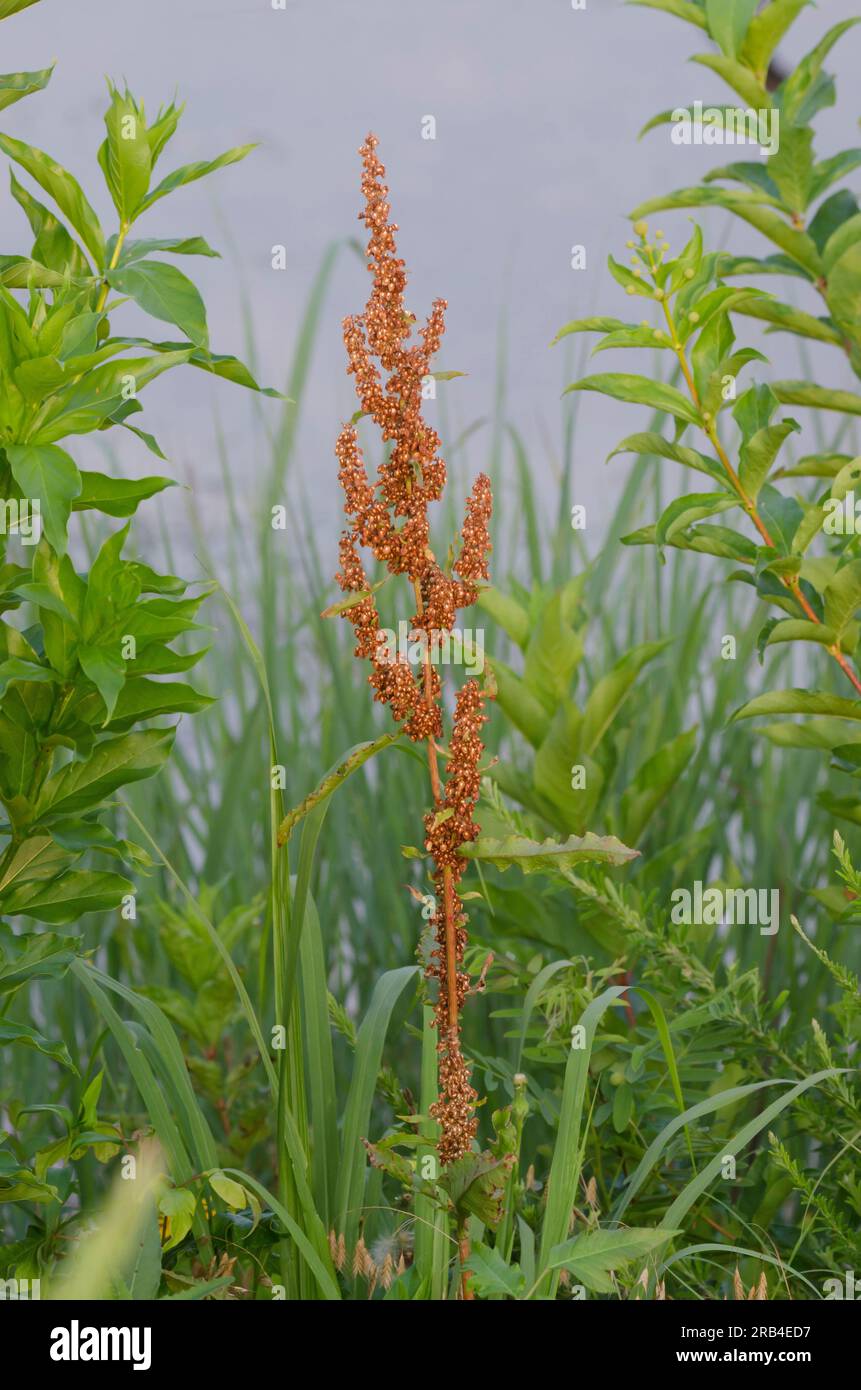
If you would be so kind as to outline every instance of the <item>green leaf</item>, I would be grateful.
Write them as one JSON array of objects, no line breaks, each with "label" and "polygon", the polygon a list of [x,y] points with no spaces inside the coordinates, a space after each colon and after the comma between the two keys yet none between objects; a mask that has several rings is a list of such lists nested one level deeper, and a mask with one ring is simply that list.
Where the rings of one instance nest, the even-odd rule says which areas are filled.
[{"label": "green leaf", "polygon": [[754,16],[749,25],[746,37],[739,54],[764,80],[772,55],[781,39],[791,26],[798,15],[812,0],[770,0],[759,13]]},{"label": "green leaf", "polygon": [[335,792],[346,780],[353,773],[378,752],[395,744],[400,737],[400,732],[382,735],[376,740],[355,745],[332,767],[313,791],[283,818],[277,832],[277,841],[280,846],[286,843],[295,827],[314,807],[319,805]]},{"label": "green leaf", "polygon": [[114,873],[71,870],[46,883],[28,882],[0,896],[0,909],[6,915],[25,914],[45,923],[57,925],[76,921],[83,913],[107,910],[117,906],[123,897],[133,892],[133,885],[129,880]]},{"label": "green leaf", "polygon": [[844,565],[839,569],[824,591],[824,611],[825,623],[833,629],[838,640],[842,637],[861,603],[861,559],[855,559]]},{"label": "green leaf", "polygon": [[159,1199],[158,1208],[162,1215],[168,1218],[168,1237],[163,1246],[163,1250],[170,1250],[180,1243],[192,1228],[197,1204],[194,1193],[186,1188],[173,1188],[164,1192]]},{"label": "green leaf", "polygon": [[31,94],[44,89],[47,85],[53,73],[53,66],[37,71],[0,75],[0,111],[5,109],[24,97]]},{"label": "green leaf", "polygon": [[27,8],[38,1],[36,0],[0,0],[0,20],[5,19]]},{"label": "green leaf", "polygon": [[198,162],[180,167],[167,176],[143,201],[138,210],[138,216],[151,207],[156,202],[179,187],[185,186],[222,168],[242,160],[255,146],[250,144],[231,149],[211,161]]},{"label": "green leaf", "polygon": [[787,419],[775,425],[770,425],[757,431],[749,440],[742,444],[739,455],[739,478],[747,494],[752,500],[756,499],[786,438],[792,433],[800,430],[798,423],[792,419]]},{"label": "green leaf", "polygon": [[15,1043],[33,1048],[77,1074],[77,1070],[65,1044],[61,1042],[51,1042],[35,1029],[25,1024],[0,1020],[0,1047]]},{"label": "green leaf", "polygon": [[151,476],[138,479],[122,479],[96,472],[80,470],[81,490],[73,503],[73,510],[96,510],[115,518],[128,518],[135,513],[139,504],[166,489],[178,485],[167,477]]},{"label": "green leaf", "polygon": [[532,630],[527,647],[523,678],[526,687],[540,702],[548,714],[552,714],[560,700],[567,695],[573,674],[582,656],[583,644],[582,636],[574,631],[563,615],[561,594],[557,592],[543,608]]},{"label": "green leaf", "polygon": [[586,703],[581,734],[581,751],[591,755],[598,746],[632,688],[637,676],[642,669],[664,651],[668,644],[667,640],[640,644],[629,651],[602,677],[594,684]]},{"label": "green leaf", "polygon": [[843,337],[826,319],[820,318],[771,297],[758,295],[749,301],[739,301],[733,307],[733,312],[772,324],[774,329],[791,333],[835,346],[843,346]]},{"label": "green leaf", "polygon": [[706,517],[722,512],[740,505],[737,495],[726,492],[718,493],[689,494],[676,499],[665,508],[655,528],[655,540],[658,547],[671,542],[676,532],[684,530],[696,522]]},{"label": "green leaf", "polygon": [[800,216],[806,209],[810,200],[813,174],[813,157],[812,150],[813,132],[810,127],[790,128],[781,130],[779,148],[768,160],[768,174],[777,186],[784,204],[794,213]]},{"label": "green leaf", "polygon": [[113,289],[131,298],[146,312],[156,318],[178,326],[196,347],[208,350],[208,332],[205,307],[200,293],[191,281],[175,266],[162,262],[145,260],[108,272],[106,279]]},{"label": "green leaf", "polygon": [[750,23],[758,8],[759,0],[705,0],[705,13],[708,30],[723,52],[730,57],[735,57],[742,47]]},{"label": "green leaf", "polygon": [[626,373],[606,373],[588,377],[569,386],[563,394],[582,390],[595,391],[619,400],[640,404],[665,412],[686,423],[699,424],[699,414],[689,400],[675,388],[660,382],[654,382],[647,378]]},{"label": "green leaf", "polygon": [[104,264],[104,239],[97,216],[74,177],[48,155],[35,147],[0,133],[0,149],[23,168],[51,197],[79,235],[99,267]]},{"label": "green leaf", "polygon": [[614,1231],[606,1230],[587,1231],[553,1248],[550,1252],[547,1268],[552,1269],[566,1268],[579,1283],[595,1293],[614,1293],[616,1288],[608,1274],[633,1260],[642,1264],[650,1253],[682,1232],[676,1230],[661,1228],[629,1228]]},{"label": "green leaf", "polygon": [[516,1299],[525,1291],[525,1280],[519,1266],[508,1264],[499,1250],[479,1243],[471,1248],[469,1256],[464,1268],[471,1277],[471,1284],[474,1292],[484,1298],[498,1296]]},{"label": "green leaf", "polygon": [[493,658],[490,667],[496,684],[497,702],[507,717],[534,747],[538,747],[546,735],[550,722],[548,713],[543,703],[518,675],[497,658]]},{"label": "green leaf", "polygon": [[550,345],[553,346],[567,336],[582,332],[597,332],[608,333],[630,327],[622,321],[613,317],[599,316],[571,321],[558,331]]},{"label": "green leaf", "polygon": [[73,501],[81,492],[81,478],[74,460],[62,449],[53,444],[8,444],[5,449],[14,478],[25,497],[39,500],[45,536],[58,555],[65,555],[67,540],[67,527]]},{"label": "green leaf", "polygon": [[36,805],[35,819],[41,821],[81,811],[97,805],[120,786],[154,775],[168,758],[175,735],[175,729],[153,729],[108,739],[98,744],[88,760],[69,763],[45,782]]},{"label": "green leaf", "polygon": [[223,1171],[217,1170],[208,1175],[209,1184],[218,1196],[233,1210],[242,1210],[249,1205],[248,1196],[240,1183],[233,1179],[226,1176]]},{"label": "green leaf", "polygon": [[607,461],[623,452],[632,452],[642,456],[656,455],[667,458],[703,473],[720,482],[726,482],[725,473],[717,459],[713,459],[690,447],[675,443],[664,438],[659,432],[642,432],[628,436],[618,444],[608,457]]},{"label": "green leaf", "polygon": [[106,711],[105,723],[111,718],[120,692],[125,682],[125,662],[117,649],[104,646],[82,644],[78,648],[78,659],[86,677],[93,682],[104,702]]},{"label": "green leaf", "polygon": [[695,727],[680,734],[663,745],[643,763],[622,795],[620,806],[624,840],[636,843],[657,808],[666,797],[688,765],[695,751],[697,731]]},{"label": "green leaf", "polygon": [[789,690],[771,691],[756,697],[742,705],[731,717],[732,721],[761,715],[798,713],[816,715],[826,715],[855,720],[861,719],[861,700],[854,700],[824,692],[809,691],[798,688]]},{"label": "green leaf", "polygon": [[769,108],[772,104],[770,95],[756,76],[747,67],[732,56],[721,54],[699,54],[693,56],[691,60],[717,73],[742,99],[748,108],[759,111]]},{"label": "green leaf", "polygon": [[861,415],[861,396],[842,390],[838,390],[822,387],[816,384],[797,380],[772,382],[772,388],[777,398],[781,403],[786,404],[833,410],[848,414]]},{"label": "green leaf", "polygon": [[502,629],[523,650],[528,645],[530,630],[530,622],[528,612],[516,599],[494,587],[486,587],[479,592],[478,604]]},{"label": "green leaf", "polygon": [[67,937],[48,932],[14,933],[6,924],[0,924],[0,995],[13,993],[31,979],[59,979],[65,974],[75,957],[74,942]]},{"label": "green leaf", "polygon": [[107,137],[99,152],[99,160],[115,207],[124,226],[132,222],[139,206],[148,191],[151,172],[151,155],[144,116],[127,88],[123,94],[109,82],[110,104],[104,118],[107,132]]},{"label": "green leaf", "polygon": [[210,247],[204,238],[199,236],[183,238],[169,238],[127,239],[123,244],[118,263],[120,267],[145,258],[154,252],[161,252],[179,255],[199,255],[211,258],[220,258],[220,253]]},{"label": "green leaf", "polygon": [[510,835],[500,839],[480,836],[476,841],[461,846],[459,853],[467,859],[490,864],[503,871],[514,865],[525,874],[569,869],[582,862],[596,862],[618,866],[638,857],[639,851],[630,849],[613,836],[601,837],[588,832],[582,837],[571,835],[566,841],[559,842],[548,839],[540,843],[519,835]]},{"label": "green leaf", "polygon": [[809,101],[819,79],[823,63],[828,54],[841,37],[860,21],[858,16],[843,21],[832,27],[810,53],[797,64],[784,84],[781,93],[782,113],[786,124],[803,124],[804,104]]},{"label": "green leaf", "polygon": [[42,444],[50,443],[69,434],[87,433],[96,429],[124,403],[162,373],[189,361],[194,348],[190,346],[185,349],[149,357],[108,362],[88,372],[77,381],[63,388],[46,403],[34,422],[31,442]]}]

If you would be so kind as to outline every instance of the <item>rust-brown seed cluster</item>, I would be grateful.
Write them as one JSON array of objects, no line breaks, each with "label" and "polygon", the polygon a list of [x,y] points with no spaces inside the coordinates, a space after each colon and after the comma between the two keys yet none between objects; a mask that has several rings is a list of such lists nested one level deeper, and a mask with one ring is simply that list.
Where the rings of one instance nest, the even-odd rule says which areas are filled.
[{"label": "rust-brown seed cluster", "polygon": [[441,1123],[440,1156],[444,1164],[468,1152],[477,1127],[474,1111],[476,1096],[460,1046],[459,1018],[469,979],[462,969],[466,919],[456,887],[465,866],[458,849],[479,834],[472,814],[478,798],[484,692],[475,680],[468,681],[457,695],[444,789],[438,776],[436,740],[442,736],[443,718],[439,672],[429,658],[417,673],[404,657],[393,658],[381,645],[380,620],[358,549],[365,548],[394,575],[408,576],[416,601],[411,627],[432,653],[438,636],[454,627],[458,610],[476,602],[478,581],[487,579],[492,496],[488,477],[479,474],[468,497],[459,554],[449,574],[437,561],[429,541],[428,504],[441,498],[447,478],[438,435],[422,417],[422,387],[444,331],[445,300],[436,300],[426,323],[413,341],[414,316],[405,309],[406,271],[397,254],[384,168],[376,154],[377,138],[369,134],[362,148],[364,210],[359,214],[369,232],[367,256],[374,283],[364,314],[344,319],[344,343],[362,412],[373,419],[390,448],[373,486],[369,480],[353,423],[344,426],[335,447],[349,524],[340,541],[339,587],[362,597],[342,614],[354,627],[356,655],[371,661],[370,685],[413,741],[427,741],[435,808],[425,817],[425,845],[434,862],[438,905],[433,921],[437,938],[427,973],[440,981],[436,1009],[441,1097],[432,1111]]}]

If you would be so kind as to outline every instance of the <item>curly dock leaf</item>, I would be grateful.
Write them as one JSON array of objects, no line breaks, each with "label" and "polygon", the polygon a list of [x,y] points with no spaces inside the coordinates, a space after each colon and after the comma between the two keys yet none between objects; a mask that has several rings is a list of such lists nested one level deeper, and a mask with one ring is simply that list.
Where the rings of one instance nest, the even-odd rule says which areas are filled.
[{"label": "curly dock leaf", "polygon": [[629,848],[613,836],[602,837],[588,832],[583,836],[570,835],[567,840],[561,842],[548,839],[540,843],[519,835],[507,836],[501,839],[482,837],[461,847],[460,852],[463,856],[491,864],[503,871],[515,864],[524,874],[568,869],[583,862],[595,861],[617,866],[628,862],[639,855],[639,851]]}]

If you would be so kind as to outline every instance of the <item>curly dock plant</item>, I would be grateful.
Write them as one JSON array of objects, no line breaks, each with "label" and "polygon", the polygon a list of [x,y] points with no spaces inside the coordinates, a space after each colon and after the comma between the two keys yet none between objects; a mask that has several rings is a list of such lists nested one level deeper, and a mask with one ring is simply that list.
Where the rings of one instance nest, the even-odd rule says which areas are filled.
[{"label": "curly dock plant", "polygon": [[[468,989],[468,976],[462,967],[467,921],[456,886],[466,866],[458,851],[480,833],[472,815],[479,793],[484,693],[477,680],[469,679],[457,694],[445,782],[440,774],[438,741],[443,733],[442,687],[436,658],[440,643],[455,625],[457,611],[476,602],[478,580],[488,579],[489,525],[492,503],[489,479],[479,474],[468,500],[458,556],[450,567],[441,567],[430,544],[428,506],[441,499],[447,478],[438,435],[422,417],[422,389],[444,330],[445,301],[437,300],[416,342],[411,342],[415,317],[404,308],[405,267],[397,255],[384,169],[375,152],[378,139],[370,134],[362,147],[364,211],[360,215],[369,231],[367,256],[374,283],[364,314],[344,320],[344,340],[362,414],[371,417],[389,446],[374,487],[369,482],[353,421],[343,427],[336,448],[349,528],[341,538],[339,586],[355,600],[341,611],[355,629],[357,656],[372,662],[369,683],[411,740],[425,743],[434,808],[425,816],[425,848],[433,859],[437,904],[431,921],[437,938],[427,973],[439,981],[436,1012],[441,1093],[432,1113],[441,1123],[440,1158],[445,1165],[468,1152],[477,1129],[470,1075],[460,1045],[460,1016]],[[358,549],[365,546],[390,574],[405,576],[412,587],[411,641],[421,644],[420,671],[387,649],[376,604]]]}]

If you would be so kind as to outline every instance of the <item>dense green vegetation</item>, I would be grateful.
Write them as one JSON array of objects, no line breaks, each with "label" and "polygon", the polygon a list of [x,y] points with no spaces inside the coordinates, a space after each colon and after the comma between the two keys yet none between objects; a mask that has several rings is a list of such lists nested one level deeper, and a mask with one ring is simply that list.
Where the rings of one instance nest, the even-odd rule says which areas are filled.
[{"label": "dense green vegetation", "polygon": [[[332,266],[354,249],[333,244],[312,287],[284,392],[262,391],[242,361],[211,351],[202,298],[172,257],[216,254],[201,237],[171,239],[162,197],[246,155],[247,146],[164,175],[154,173],[181,113],[173,103],[150,120],[131,93],[111,87],[98,163],[116,209],[116,229],[103,229],[78,182],[41,151],[0,134],[33,243],[27,254],[0,256],[0,463],[6,520],[0,706],[0,1279],[41,1280],[42,1295],[109,1298],[644,1299],[821,1298],[861,1260],[858,944],[859,625],[861,562],[856,536],[824,525],[853,490],[855,392],[775,377],[762,350],[736,346],[749,322],[792,335],[861,375],[861,212],[844,181],[861,163],[861,149],[814,155],[813,120],[836,96],[824,66],[841,24],[775,88],[768,64],[803,0],[639,0],[688,22],[744,107],[780,112],[779,149],[707,171],[701,184],[634,209],[630,269],[613,256],[605,293],[648,302],[643,323],[601,316],[562,328],[574,391],[563,407],[561,480],[552,515],[506,404],[505,371],[486,427],[452,425],[453,372],[440,371],[433,406],[450,477],[430,524],[437,555],[458,549],[464,499],[480,466],[493,486],[491,575],[464,621],[484,631],[486,712],[477,839],[461,845],[470,996],[462,1011],[462,1045],[478,1098],[473,1148],[446,1164],[437,1153],[437,982],[426,976],[439,883],[421,828],[431,805],[425,742],[411,742],[371,694],[333,574],[338,536],[321,537],[307,521],[294,443]],[[161,372],[190,366],[251,390],[259,438],[272,448],[254,503],[261,542],[251,545],[223,451],[228,547],[215,551],[189,508],[204,584],[178,579],[171,533],[143,529],[137,509],[172,484],[166,475],[128,480],[111,467],[111,430],[126,429],[163,461],[155,436],[140,426],[138,392]],[[574,444],[581,389],[639,405],[640,427],[612,451],[636,456],[600,546],[572,525]],[[655,213],[716,205],[731,211],[777,247],[763,256],[728,257],[695,224],[677,257],[652,223]],[[646,348],[644,372],[584,374],[580,333],[601,332],[600,348]],[[404,576],[368,569],[383,625],[404,617]],[[126,302],[171,325],[169,342],[120,336]],[[725,908],[750,894],[778,894],[777,918],[730,919]],[[48,85],[48,70],[0,78],[0,108]],[[363,412],[354,420],[367,457],[390,458]],[[441,668],[447,725],[463,670]],[[293,524],[288,548],[271,521],[289,494]],[[32,499],[40,499],[42,538],[26,534]],[[680,913],[680,891],[716,909]]]}]

